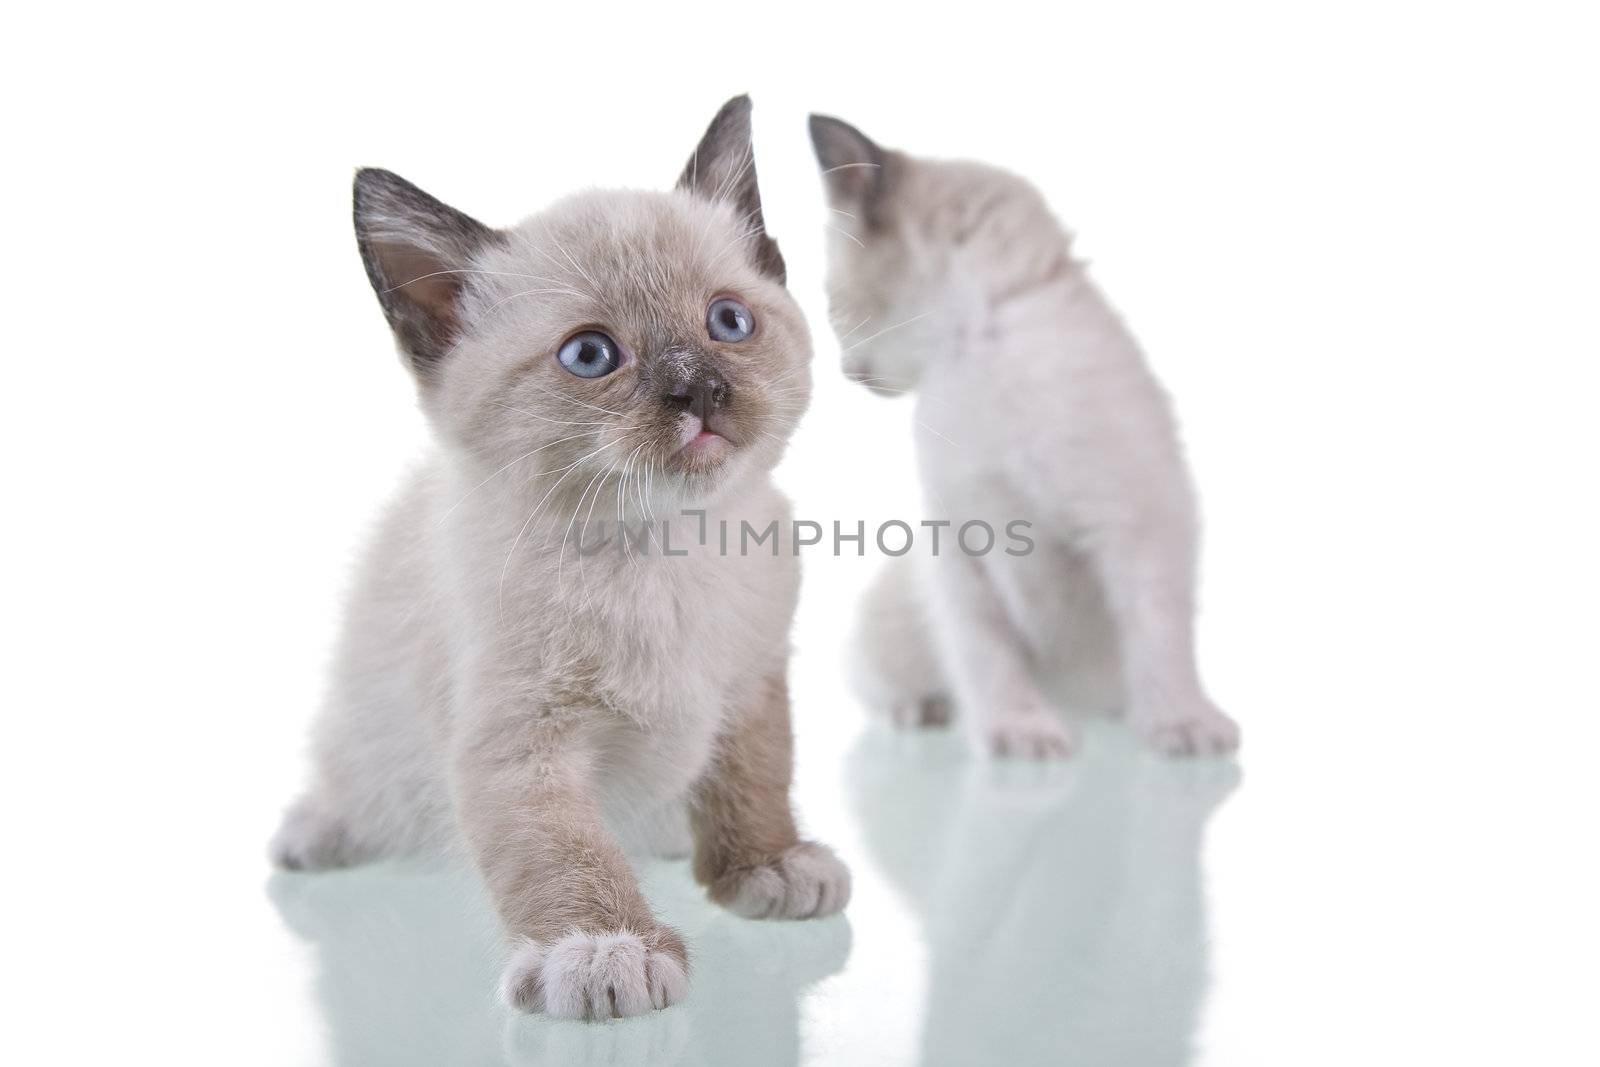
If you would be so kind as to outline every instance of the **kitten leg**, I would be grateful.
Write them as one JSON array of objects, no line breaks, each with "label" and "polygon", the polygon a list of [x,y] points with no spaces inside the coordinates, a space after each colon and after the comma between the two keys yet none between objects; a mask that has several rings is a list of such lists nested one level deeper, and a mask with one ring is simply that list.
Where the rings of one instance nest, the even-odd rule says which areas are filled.
[{"label": "kitten leg", "polygon": [[621,849],[603,825],[589,785],[591,762],[575,738],[558,730],[545,718],[519,736],[468,747],[456,760],[458,811],[463,828],[505,928],[519,944],[501,978],[501,996],[515,1008],[569,1018],[602,1018],[636,1015],[680,1001],[687,991],[687,955],[678,933],[655,921]]},{"label": "kitten leg", "polygon": [[841,910],[850,897],[850,872],[825,846],[799,839],[788,796],[792,773],[792,744],[787,687],[781,676],[767,680],[754,704],[732,718],[719,737],[712,763],[695,786],[691,802],[691,818],[696,839],[693,866],[696,879],[708,887],[711,899],[745,917],[798,919],[824,916]]},{"label": "kitten leg", "polygon": [[1129,722],[1159,751],[1171,755],[1231,752],[1239,745],[1239,728],[1205,695],[1199,679],[1194,650],[1193,615],[1192,539],[1180,539],[1176,531],[1164,530],[1157,536],[1126,531],[1105,538],[1097,560],[1120,641]]},{"label": "kitten leg", "polygon": [[975,744],[994,755],[1057,758],[1069,755],[1075,740],[1060,711],[1043,695],[1023,643],[980,559],[959,553],[932,560],[931,582],[933,630],[965,724]]},{"label": "kitten leg", "polygon": [[848,671],[854,692],[871,709],[885,712],[895,725],[906,728],[946,726],[951,720],[951,703],[927,626],[926,610],[912,558],[902,557],[888,561],[862,598],[849,646]]}]

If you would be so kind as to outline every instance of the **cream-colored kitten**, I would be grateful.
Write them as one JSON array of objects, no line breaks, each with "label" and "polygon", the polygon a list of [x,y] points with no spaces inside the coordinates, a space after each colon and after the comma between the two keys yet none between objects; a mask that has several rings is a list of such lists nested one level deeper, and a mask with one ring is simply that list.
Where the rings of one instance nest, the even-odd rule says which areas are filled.
[{"label": "cream-colored kitten", "polygon": [[999,754],[1065,756],[1074,740],[1057,704],[1120,708],[1156,748],[1172,754],[1228,751],[1238,745],[1239,730],[1203,692],[1195,664],[1192,629],[1197,529],[1193,496],[1168,403],[1129,332],[1070,254],[1070,240],[1035,189],[1013,175],[977,163],[924,160],[881,148],[845,122],[813,115],[811,134],[836,218],[829,250],[829,294],[847,375],[885,394],[915,390],[919,471],[930,508],[953,523],[1031,521],[1036,549],[1028,555],[952,551],[894,559],[865,601],[855,674],[866,699],[913,723],[941,720],[952,697],[976,743]]},{"label": "cream-colored kitten", "polygon": [[[801,918],[839,911],[849,895],[849,874],[826,848],[799,839],[787,797],[792,768],[785,666],[799,578],[794,553],[727,555],[697,536],[701,521],[788,525],[789,505],[768,478],[809,398],[809,338],[802,314],[784,287],[784,261],[764,229],[750,141],[749,100],[741,96],[719,111],[674,191],[578,193],[509,230],[493,231],[385,171],[362,170],[355,181],[355,228],[368,273],[418,388],[438,446],[386,514],[351,601],[328,704],[316,735],[314,782],[279,830],[272,853],[286,868],[326,868],[459,841],[477,864],[515,948],[502,985],[514,1006],[574,1017],[629,1015],[667,1006],[685,995],[687,956],[681,937],[654,919],[615,836],[687,804],[694,833],[693,871],[715,900],[749,917]],[[650,534],[579,555],[598,503],[600,519],[657,520]]]}]

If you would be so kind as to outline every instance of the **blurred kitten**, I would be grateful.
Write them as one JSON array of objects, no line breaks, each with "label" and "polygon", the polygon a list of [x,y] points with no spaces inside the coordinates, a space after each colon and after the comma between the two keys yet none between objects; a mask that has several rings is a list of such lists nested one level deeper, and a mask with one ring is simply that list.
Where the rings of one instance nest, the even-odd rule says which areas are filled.
[{"label": "blurred kitten", "polygon": [[[827,849],[798,839],[788,800],[791,764],[786,668],[799,571],[792,552],[734,557],[697,543],[698,517],[788,525],[789,505],[768,477],[808,401],[810,345],[804,318],[785,288],[784,261],[764,227],[752,155],[748,98],[735,98],[718,113],[672,193],[597,191],[574,195],[507,231],[492,230],[385,171],[361,170],[355,181],[355,224],[361,253],[438,443],[384,518],[352,596],[328,704],[317,730],[312,787],[288,814],[272,848],[278,864],[295,869],[330,868],[459,840],[474,859],[516,950],[501,984],[511,1004],[564,1017],[630,1015],[668,1006],[685,995],[687,956],[680,936],[654,919],[614,834],[686,799],[694,832],[694,872],[716,901],[746,916],[799,918],[839,911],[849,894],[849,874]],[[658,517],[650,547],[577,554],[596,504],[622,518]]]},{"label": "blurred kitten", "polygon": [[1197,529],[1193,496],[1169,405],[1130,334],[1070,254],[1070,240],[1033,187],[1014,175],[976,163],[926,160],[882,148],[842,120],[812,115],[810,130],[832,208],[828,289],[848,376],[885,395],[915,390],[920,479],[931,505],[956,526],[979,518],[999,529],[1013,519],[1029,519],[1037,546],[1030,555],[943,553],[893,559],[864,602],[854,674],[865,699],[913,725],[941,721],[952,699],[976,744],[995,753],[1057,758],[1071,750],[1074,736],[1047,691],[1071,705],[1124,708],[1129,721],[1159,750],[1174,754],[1229,751],[1238,746],[1239,730],[1205,695],[1196,670],[1192,631]]}]

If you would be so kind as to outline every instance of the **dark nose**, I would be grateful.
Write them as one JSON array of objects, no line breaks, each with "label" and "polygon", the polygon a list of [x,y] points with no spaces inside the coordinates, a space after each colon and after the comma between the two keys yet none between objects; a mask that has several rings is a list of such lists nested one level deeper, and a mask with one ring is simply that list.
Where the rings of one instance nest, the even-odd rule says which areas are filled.
[{"label": "dark nose", "polygon": [[663,397],[669,405],[679,410],[690,412],[703,420],[708,419],[713,411],[726,407],[731,399],[731,387],[717,374],[709,372],[688,381],[677,383],[669,387]]}]

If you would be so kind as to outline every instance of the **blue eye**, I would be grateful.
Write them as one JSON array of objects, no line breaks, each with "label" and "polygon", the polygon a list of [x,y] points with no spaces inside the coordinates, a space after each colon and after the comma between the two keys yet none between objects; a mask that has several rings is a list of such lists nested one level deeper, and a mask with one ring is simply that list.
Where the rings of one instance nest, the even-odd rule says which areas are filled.
[{"label": "blue eye", "polygon": [[558,360],[565,369],[577,376],[585,378],[596,378],[604,376],[616,370],[621,362],[618,346],[612,338],[597,331],[584,331],[573,336],[563,343],[558,352]]},{"label": "blue eye", "polygon": [[743,341],[753,334],[755,326],[753,314],[748,307],[733,298],[723,297],[712,302],[707,312],[707,327],[709,335],[715,340],[731,343]]}]

